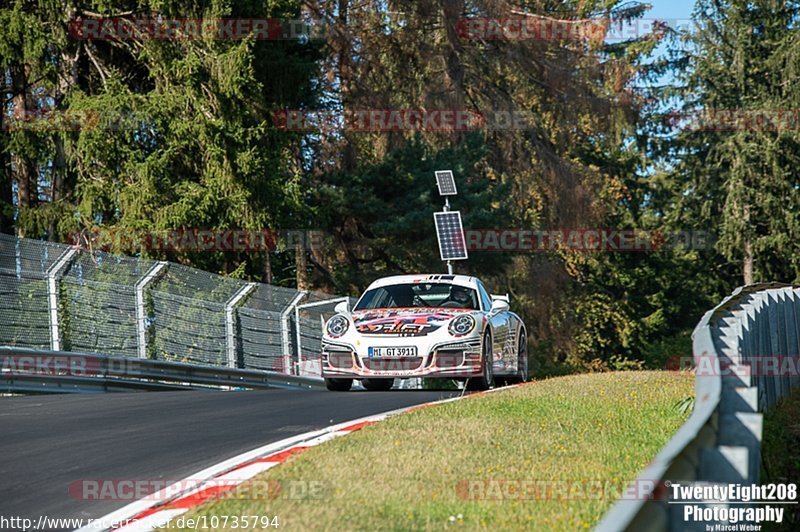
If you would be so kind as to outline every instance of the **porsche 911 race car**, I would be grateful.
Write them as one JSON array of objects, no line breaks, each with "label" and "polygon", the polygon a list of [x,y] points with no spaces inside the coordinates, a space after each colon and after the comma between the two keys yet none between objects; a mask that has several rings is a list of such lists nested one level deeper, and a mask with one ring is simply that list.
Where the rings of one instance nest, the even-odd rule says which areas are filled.
[{"label": "porsche 911 race car", "polygon": [[325,322],[322,343],[322,374],[329,390],[348,391],[357,378],[367,390],[389,390],[396,379],[431,377],[466,380],[469,389],[487,389],[500,382],[522,382],[528,379],[528,364],[526,330],[520,317],[509,310],[508,297],[489,295],[481,281],[473,277],[457,275],[407,275],[379,279],[370,285],[350,312],[346,302],[336,306],[337,314]]}]

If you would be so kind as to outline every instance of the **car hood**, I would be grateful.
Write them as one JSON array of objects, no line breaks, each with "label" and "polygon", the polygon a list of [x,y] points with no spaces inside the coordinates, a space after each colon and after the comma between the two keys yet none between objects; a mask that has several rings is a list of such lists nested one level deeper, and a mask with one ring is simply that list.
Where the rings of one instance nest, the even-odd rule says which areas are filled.
[{"label": "car hood", "polygon": [[410,308],[412,309],[380,309],[355,312],[351,315],[356,329],[360,334],[377,335],[424,336],[437,330],[456,316],[474,311],[462,309],[448,309],[444,308],[428,309]]}]

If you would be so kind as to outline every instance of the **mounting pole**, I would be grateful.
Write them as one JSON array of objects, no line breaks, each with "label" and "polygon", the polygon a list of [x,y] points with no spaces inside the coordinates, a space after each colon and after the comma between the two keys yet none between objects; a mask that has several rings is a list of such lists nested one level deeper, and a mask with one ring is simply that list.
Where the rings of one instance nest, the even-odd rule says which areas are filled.
[{"label": "mounting pole", "polygon": [[[453,266],[452,261],[448,260],[447,262],[446,260],[448,276],[449,275],[453,275],[454,274],[454,270]],[[450,210],[449,197],[445,197],[445,204],[443,210],[445,212],[449,212]]]}]

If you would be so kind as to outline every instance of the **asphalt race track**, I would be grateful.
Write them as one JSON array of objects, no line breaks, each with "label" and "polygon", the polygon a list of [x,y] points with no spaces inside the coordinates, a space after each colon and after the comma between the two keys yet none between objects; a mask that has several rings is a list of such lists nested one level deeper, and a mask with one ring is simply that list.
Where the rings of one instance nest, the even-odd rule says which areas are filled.
[{"label": "asphalt race track", "polygon": [[58,518],[100,517],[133,501],[93,501],[69,494],[69,484],[86,480],[180,480],[209,466],[260,446],[298,434],[357,418],[452,396],[457,392],[427,391],[359,392],[341,393],[312,390],[272,390],[268,391],[195,391],[4,397],[0,403],[0,515],[26,517],[36,520],[41,515]]}]

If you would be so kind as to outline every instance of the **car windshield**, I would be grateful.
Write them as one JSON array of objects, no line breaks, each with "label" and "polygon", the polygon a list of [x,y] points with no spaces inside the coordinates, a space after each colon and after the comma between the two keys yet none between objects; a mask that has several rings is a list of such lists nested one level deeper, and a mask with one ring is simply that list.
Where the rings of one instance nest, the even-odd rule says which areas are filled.
[{"label": "car windshield", "polygon": [[475,310],[479,309],[476,290],[458,285],[443,283],[414,283],[391,285],[372,289],[367,291],[359,301],[354,310],[367,310],[381,308],[451,308]]}]

